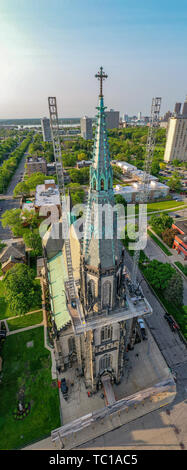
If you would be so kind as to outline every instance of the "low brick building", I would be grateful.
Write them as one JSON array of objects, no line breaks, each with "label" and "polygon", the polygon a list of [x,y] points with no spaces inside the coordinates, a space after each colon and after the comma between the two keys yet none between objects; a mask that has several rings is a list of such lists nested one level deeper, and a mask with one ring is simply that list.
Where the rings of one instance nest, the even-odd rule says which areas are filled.
[{"label": "low brick building", "polygon": [[176,230],[177,232],[175,236],[173,244],[173,248],[177,250],[176,251],[184,257],[184,260],[187,260],[187,221],[178,221],[172,224],[172,228]]},{"label": "low brick building", "polygon": [[29,156],[26,161],[26,167],[27,175],[30,176],[34,173],[38,172],[46,175],[47,173],[47,163],[44,157],[36,156],[32,155],[34,156]]}]

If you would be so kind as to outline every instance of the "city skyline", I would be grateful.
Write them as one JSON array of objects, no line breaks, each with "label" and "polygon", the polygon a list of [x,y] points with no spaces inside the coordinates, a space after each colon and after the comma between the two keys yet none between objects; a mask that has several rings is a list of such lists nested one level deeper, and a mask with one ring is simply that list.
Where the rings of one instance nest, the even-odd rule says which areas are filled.
[{"label": "city skyline", "polygon": [[184,59],[186,51],[187,33],[185,28],[187,16],[187,3],[180,0],[180,8],[172,1],[145,1],[141,7],[137,0],[133,2],[118,0],[114,3],[110,0],[95,0],[94,4],[85,0],[54,0],[53,4],[47,0],[31,1],[26,3],[22,0],[2,0],[0,8],[1,24],[1,61],[3,65],[1,73],[1,102],[0,119],[38,118],[48,115],[47,96],[57,96],[60,117],[94,116],[98,89],[94,76],[101,64],[109,77],[104,89],[105,101],[108,110],[119,110],[121,115],[126,114],[133,115],[141,111],[143,115],[149,115],[152,96],[163,96],[161,114],[173,109],[176,101],[183,102],[187,92],[185,80],[187,69]]}]

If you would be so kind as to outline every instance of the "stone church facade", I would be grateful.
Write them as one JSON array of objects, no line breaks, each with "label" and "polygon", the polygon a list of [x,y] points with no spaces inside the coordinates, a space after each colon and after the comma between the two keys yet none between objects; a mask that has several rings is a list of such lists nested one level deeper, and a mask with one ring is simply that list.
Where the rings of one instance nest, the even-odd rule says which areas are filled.
[{"label": "stone church facade", "polygon": [[[126,319],[125,313],[127,308],[125,283],[123,274],[125,262],[125,255],[123,246],[117,235],[117,223],[114,209],[115,203],[113,189],[113,174],[110,159],[105,119],[105,109],[102,88],[102,83],[105,76],[101,69],[97,76],[100,81],[100,88],[99,103],[97,109],[97,120],[92,161],[90,168],[90,182],[83,237],[80,243],[76,240],[77,248],[74,254],[72,249],[72,262],[74,266],[74,258],[78,256],[79,260],[79,273],[77,269],[77,281],[80,303],[86,328],[77,333],[72,321],[72,313],[69,308],[69,321],[64,322],[62,327],[57,330],[57,339],[56,346],[62,372],[66,366],[75,365],[84,377],[86,386],[94,392],[100,388],[103,375],[109,375],[112,381],[119,383],[123,374],[124,356],[127,341],[126,334],[133,326],[133,319]],[[56,295],[55,291],[50,295],[55,299]],[[62,247],[63,258],[65,253]],[[54,310],[55,300],[52,305]],[[55,284],[51,282],[52,288]],[[50,272],[47,277],[50,278]]]}]

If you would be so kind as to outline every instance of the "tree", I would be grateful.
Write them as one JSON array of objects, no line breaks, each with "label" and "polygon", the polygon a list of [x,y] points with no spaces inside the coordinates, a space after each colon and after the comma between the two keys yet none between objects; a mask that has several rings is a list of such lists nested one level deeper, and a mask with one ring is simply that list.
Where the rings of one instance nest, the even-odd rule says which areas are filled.
[{"label": "tree", "polygon": [[173,159],[172,164],[174,167],[180,167],[181,165],[181,161],[177,159]]},{"label": "tree", "polygon": [[22,236],[24,228],[23,230],[23,228],[21,218],[21,209],[9,209],[11,210],[6,210],[2,216],[2,220],[1,220],[3,228],[5,228],[8,226],[9,226],[15,236],[20,237],[18,236]]},{"label": "tree", "polygon": [[160,237],[164,231],[168,228],[171,228],[173,221],[172,217],[171,217],[167,214],[163,212],[163,213],[159,215],[153,214],[150,219],[150,224],[154,231],[155,231]]},{"label": "tree", "polygon": [[172,276],[175,272],[175,269],[168,263],[162,263],[156,260],[152,260],[149,264],[145,269],[145,273],[148,280],[153,287],[154,288],[162,293],[164,292],[168,285],[168,281],[170,280]]},{"label": "tree", "polygon": [[75,183],[84,184],[84,185],[88,184],[89,180],[89,168],[87,167],[83,167],[85,168],[77,169],[72,169],[68,171],[69,174],[72,182]]},{"label": "tree", "polygon": [[159,162],[156,160],[154,160],[151,167],[151,173],[153,176],[157,176],[159,174],[160,168]]},{"label": "tree", "polygon": [[127,205],[127,203],[123,196],[119,194],[120,195],[116,195],[114,196],[115,202],[115,204],[122,204],[125,208]]},{"label": "tree", "polygon": [[166,163],[164,162],[160,162],[160,164],[159,165],[161,170],[164,170],[166,167]]},{"label": "tree", "polygon": [[16,314],[20,315],[24,314],[29,311],[33,304],[33,299],[36,293],[36,287],[34,283],[34,271],[24,264],[15,264],[15,266],[10,269],[6,274],[3,281],[8,302],[12,311],[16,312]]},{"label": "tree", "polygon": [[38,228],[41,222],[41,218],[40,218],[38,213],[37,213],[33,210],[30,211],[25,209],[22,213],[22,223],[24,227],[29,227],[33,229]]},{"label": "tree", "polygon": [[27,179],[26,183],[28,186],[30,191],[34,191],[35,190],[37,185],[43,184],[45,180],[51,178],[49,177],[48,177],[42,173],[38,172],[35,173],[34,173]]},{"label": "tree", "polygon": [[179,177],[177,172],[174,172],[172,176],[168,179],[167,184],[173,192],[174,191],[179,191],[181,188],[181,178]]},{"label": "tree", "polygon": [[87,160],[87,156],[85,152],[81,152],[80,154],[79,152],[77,156],[78,160],[78,161]]},{"label": "tree", "polygon": [[175,271],[172,276],[168,282],[167,286],[164,293],[164,296],[168,302],[173,303],[176,305],[182,305],[183,303],[183,282],[181,277],[180,274]]},{"label": "tree", "polygon": [[18,183],[15,187],[13,192],[14,196],[25,196],[29,195],[30,191],[28,185],[25,181]]},{"label": "tree", "polygon": [[28,230],[23,234],[23,239],[27,247],[32,249],[34,256],[41,256],[42,254],[42,243],[41,238],[38,232],[32,232]]},{"label": "tree", "polygon": [[74,167],[76,164],[77,159],[76,155],[69,153],[62,153],[62,159],[64,167]]},{"label": "tree", "polygon": [[166,228],[162,234],[162,238],[165,243],[170,247],[172,247],[176,232],[176,230],[171,228],[167,228],[167,230]]}]

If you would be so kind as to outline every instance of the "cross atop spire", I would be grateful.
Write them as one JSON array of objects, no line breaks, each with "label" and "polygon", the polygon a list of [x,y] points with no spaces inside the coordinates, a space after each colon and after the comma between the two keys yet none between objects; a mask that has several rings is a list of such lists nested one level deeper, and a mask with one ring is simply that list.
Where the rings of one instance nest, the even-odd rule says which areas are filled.
[{"label": "cross atop spire", "polygon": [[102,97],[103,95],[102,91],[104,90],[102,90],[103,84],[103,80],[109,76],[107,75],[103,72],[103,67],[100,67],[100,71],[95,75],[96,79],[97,77],[99,81],[100,79],[100,95],[98,96]]}]

